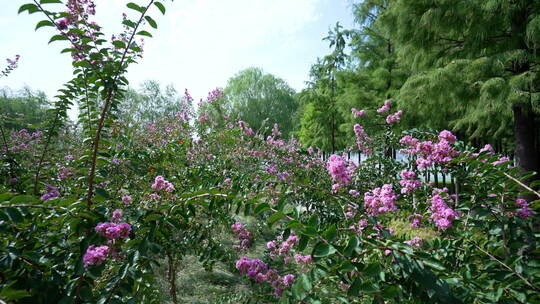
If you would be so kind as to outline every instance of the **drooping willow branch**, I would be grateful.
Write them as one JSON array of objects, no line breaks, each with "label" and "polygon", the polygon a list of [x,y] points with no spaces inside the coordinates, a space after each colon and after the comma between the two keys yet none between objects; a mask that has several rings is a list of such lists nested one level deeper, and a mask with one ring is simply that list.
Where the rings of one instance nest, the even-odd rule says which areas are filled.
[{"label": "drooping willow branch", "polygon": [[122,73],[124,70],[123,68],[126,57],[134,38],[140,25],[143,21],[146,14],[151,5],[153,4],[154,0],[151,0],[144,10],[135,26],[120,60],[118,69],[115,76],[110,84],[101,113],[93,144],[93,150],[91,160],[91,166],[88,178],[87,207],[90,208],[92,204],[92,199],[94,192],[94,188],[96,165],[97,156],[99,148],[99,144],[106,117],[108,113],[112,98],[115,90],[115,86]]}]

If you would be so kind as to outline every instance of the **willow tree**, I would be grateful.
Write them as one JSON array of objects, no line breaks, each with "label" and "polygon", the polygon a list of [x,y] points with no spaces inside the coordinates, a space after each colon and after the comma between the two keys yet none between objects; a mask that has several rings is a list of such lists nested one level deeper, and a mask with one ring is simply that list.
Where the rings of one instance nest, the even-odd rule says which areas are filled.
[{"label": "willow tree", "polygon": [[224,91],[227,105],[231,115],[236,116],[245,121],[255,130],[259,130],[264,133],[264,128],[270,129],[277,122],[284,137],[287,137],[293,127],[293,118],[297,108],[297,104],[293,96],[295,92],[286,82],[286,81],[271,74],[265,73],[261,68],[248,68],[237,73],[234,77],[230,78]]},{"label": "willow tree", "polygon": [[503,136],[512,125],[515,136],[515,151],[519,165],[526,171],[538,171],[540,162],[540,144],[538,127],[540,95],[540,2],[536,0],[507,1],[497,0],[431,0],[419,1],[397,0],[390,3],[386,12],[381,16],[381,20],[399,45],[400,58],[407,63],[415,75],[409,78],[400,93],[400,102],[418,111],[427,110],[439,119],[450,119],[455,128],[468,130],[474,136]]}]

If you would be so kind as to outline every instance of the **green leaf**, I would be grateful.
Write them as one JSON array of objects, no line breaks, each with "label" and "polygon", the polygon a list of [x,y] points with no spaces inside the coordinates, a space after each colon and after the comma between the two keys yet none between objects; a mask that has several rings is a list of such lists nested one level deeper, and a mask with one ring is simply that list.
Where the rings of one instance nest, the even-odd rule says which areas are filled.
[{"label": "green leaf", "polygon": [[155,29],[157,29],[157,25],[156,21],[149,16],[146,16],[144,17],[146,20],[150,25],[152,27]]},{"label": "green leaf", "polygon": [[360,278],[356,278],[349,288],[347,294],[352,297],[357,297],[359,294],[361,284],[362,286],[362,281]]},{"label": "green leaf", "polygon": [[101,188],[96,188],[95,191],[96,194],[104,198],[105,199],[110,199],[110,197],[109,193],[105,190]]},{"label": "green leaf", "polygon": [[16,208],[6,208],[6,211],[10,220],[14,222],[19,223],[23,221],[23,217],[19,210]]},{"label": "green leaf", "polygon": [[270,216],[270,217],[267,222],[268,222],[269,225],[272,225],[277,221],[285,217],[285,214],[283,212],[279,211]]},{"label": "green leaf", "polygon": [[165,14],[166,10],[164,5],[160,2],[157,2],[157,1],[153,4],[162,12],[160,13]]},{"label": "green leaf", "polygon": [[138,5],[132,2],[131,2],[126,5],[126,6],[131,9],[135,10],[141,13],[144,13],[145,9],[145,8]]},{"label": "green leaf", "polygon": [[298,220],[294,220],[290,222],[286,225],[286,227],[284,228],[289,229],[293,229],[298,227],[302,227],[303,226],[302,223],[301,224]]},{"label": "green leaf", "polygon": [[399,288],[396,286],[387,286],[381,293],[381,295],[385,298],[394,298],[399,296]]},{"label": "green leaf", "polygon": [[121,23],[129,27],[134,28],[136,27],[136,24],[132,21],[127,19],[125,20]]},{"label": "green leaf", "polygon": [[28,11],[29,15],[30,14],[40,11],[38,7],[34,4],[30,3],[29,4],[25,4],[23,5],[19,8],[18,13],[19,14],[25,11]]},{"label": "green leaf", "polygon": [[62,4],[62,1],[58,0],[40,0],[40,4],[48,4],[55,3]]},{"label": "green leaf", "polygon": [[139,35],[145,36],[149,37],[153,37],[152,36],[149,32],[142,30],[144,31],[140,31],[136,34]]},{"label": "green leaf", "polygon": [[336,251],[336,249],[332,246],[324,242],[320,242],[315,245],[315,246],[312,253],[312,256],[317,257],[323,257],[331,255],[335,253]]},{"label": "green leaf", "polygon": [[156,213],[152,214],[146,217],[145,220],[146,222],[155,221],[162,218],[164,216],[160,214],[154,214]]},{"label": "green leaf", "polygon": [[260,214],[260,213],[271,209],[269,204],[267,203],[260,203],[254,210],[254,214],[256,215]]},{"label": "green leaf", "polygon": [[38,22],[35,28],[35,30],[36,30],[42,27],[46,26],[50,26],[54,27],[55,26],[51,21],[47,20],[43,20],[39,22]]},{"label": "green leaf", "polygon": [[7,192],[8,193],[4,193],[0,194],[0,203],[6,201],[7,201],[14,196],[14,194]]},{"label": "green leaf", "polygon": [[127,45],[126,44],[126,43],[120,40],[116,40],[111,43],[116,47],[121,49],[125,49]]},{"label": "green leaf", "polygon": [[337,230],[335,225],[331,225],[323,234],[323,237],[330,242],[333,242],[337,237]]},{"label": "green leaf", "polygon": [[10,203],[14,204],[25,203],[34,203],[38,202],[37,198],[35,196],[29,195],[18,195],[20,196],[16,196],[10,200]]},{"label": "green leaf", "polygon": [[63,35],[55,35],[49,40],[48,44],[49,42],[49,44],[55,41],[64,40],[68,40],[68,38]]},{"label": "green leaf", "polygon": [[423,263],[436,270],[443,271],[445,270],[445,267],[440,263],[436,261],[432,260],[422,260]]},{"label": "green leaf", "polygon": [[347,246],[344,251],[344,254],[349,257],[351,257],[356,250],[358,247],[359,249],[359,241],[357,237],[356,236],[352,236],[349,240]]}]

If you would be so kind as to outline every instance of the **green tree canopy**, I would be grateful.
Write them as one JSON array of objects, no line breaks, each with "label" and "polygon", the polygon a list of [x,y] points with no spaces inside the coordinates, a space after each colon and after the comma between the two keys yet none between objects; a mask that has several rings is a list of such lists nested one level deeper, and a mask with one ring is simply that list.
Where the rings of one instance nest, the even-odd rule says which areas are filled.
[{"label": "green tree canopy", "polygon": [[540,2],[533,0],[510,1],[490,0],[442,0],[418,1],[399,0],[390,2],[387,10],[381,17],[381,22],[399,45],[398,49],[401,60],[409,66],[413,73],[401,90],[399,98],[401,106],[437,119],[450,120],[455,129],[465,130],[473,136],[488,136],[497,137],[507,134],[509,127],[513,125],[516,141],[516,154],[521,167],[527,170],[539,171],[540,159],[538,127],[540,103]]},{"label": "green tree canopy", "polygon": [[297,108],[297,103],[293,96],[295,92],[285,81],[271,74],[265,73],[261,68],[249,68],[239,72],[233,77],[228,80],[227,86],[224,90],[228,110],[232,116],[237,116],[242,120],[246,122],[255,130],[271,126],[277,122],[284,137],[287,137],[293,128],[293,118]]},{"label": "green tree canopy", "polygon": [[36,129],[40,127],[39,124],[44,121],[50,104],[45,93],[38,91],[34,91],[26,86],[23,90],[15,91],[5,88],[0,90],[0,118],[4,127],[8,129],[12,129],[17,130],[25,128],[32,129]]}]

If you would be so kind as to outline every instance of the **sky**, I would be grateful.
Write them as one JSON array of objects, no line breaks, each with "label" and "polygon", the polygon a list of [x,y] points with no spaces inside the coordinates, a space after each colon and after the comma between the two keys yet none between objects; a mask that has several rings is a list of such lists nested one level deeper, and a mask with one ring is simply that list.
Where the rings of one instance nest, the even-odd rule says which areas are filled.
[{"label": "sky", "polygon": [[[177,0],[173,2],[164,0],[168,12],[163,16],[155,7],[150,15],[158,22],[158,29],[151,31],[154,37],[146,39],[144,56],[139,63],[130,67],[127,76],[131,86],[137,89],[144,80],[156,80],[164,84],[171,84],[181,93],[186,87],[196,99],[207,97],[207,92],[217,87],[224,88],[228,79],[241,70],[250,67],[260,67],[265,71],[283,79],[297,91],[302,89],[309,77],[309,69],[316,59],[330,53],[328,43],[322,40],[338,20],[346,29],[354,27],[350,0]],[[12,0],[0,0],[0,58],[12,58],[17,54],[21,55],[19,67],[7,77],[0,78],[0,87],[19,89],[26,85],[34,89],[43,91],[52,98],[63,84],[71,79],[72,71],[70,56],[59,52],[68,45],[63,42],[55,42],[49,45],[48,41],[54,33],[52,28],[44,28],[34,31],[35,24],[44,17],[38,13],[30,15],[23,13],[17,16],[18,6],[30,1]],[[103,27],[108,36],[121,32],[121,13],[132,11],[124,7],[130,1],[120,0],[95,0],[97,12],[94,20]],[[143,4],[147,1],[139,0],[135,3]]]}]

